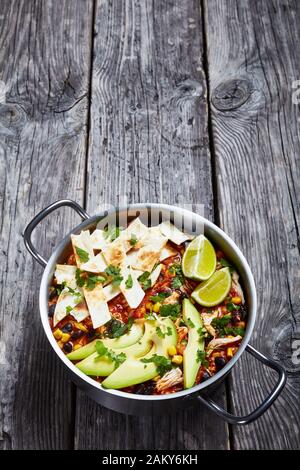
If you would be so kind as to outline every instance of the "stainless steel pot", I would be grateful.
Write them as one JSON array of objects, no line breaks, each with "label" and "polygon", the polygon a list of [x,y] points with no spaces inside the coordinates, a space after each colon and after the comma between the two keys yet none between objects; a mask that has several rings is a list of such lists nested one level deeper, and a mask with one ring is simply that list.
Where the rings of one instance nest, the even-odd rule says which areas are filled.
[{"label": "stainless steel pot", "polygon": [[[91,217],[75,202],[70,200],[60,200],[43,209],[29,224],[24,231],[24,238],[25,246],[31,254],[45,269],[41,281],[39,299],[40,313],[43,326],[48,339],[52,347],[70,373],[74,382],[93,399],[106,407],[119,412],[129,414],[146,414],[166,412],[176,410],[180,407],[197,405],[199,402],[207,407],[229,423],[242,425],[252,422],[264,413],[276,399],[284,387],[286,380],[286,375],[282,366],[258,352],[249,343],[254,326],[257,310],[256,290],[252,273],[248,264],[242,253],[232,240],[219,228],[211,222],[197,214],[174,206],[159,204],[134,204],[127,207],[118,207],[117,212],[120,217],[125,216],[129,209],[131,215],[135,214],[147,220],[149,213],[162,217],[170,216],[176,224],[176,219],[182,217],[191,224],[204,227],[204,234],[222,249],[226,256],[236,267],[241,277],[248,309],[248,321],[245,335],[236,354],[225,367],[208,380],[190,389],[167,395],[155,396],[138,395],[116,390],[106,390],[98,383],[78,370],[66,357],[57,344],[51,331],[48,318],[48,303],[49,287],[52,281],[56,263],[64,261],[66,251],[70,243],[70,233],[80,233],[81,230],[94,228],[98,222],[106,216],[107,212]],[[223,409],[209,397],[209,392],[223,381],[245,350],[261,362],[277,372],[278,380],[273,390],[255,410],[246,416],[234,416]],[[63,206],[68,206],[74,209],[82,218],[83,222],[66,235],[56,248],[48,262],[37,252],[31,241],[32,232],[45,217],[56,209]]]}]

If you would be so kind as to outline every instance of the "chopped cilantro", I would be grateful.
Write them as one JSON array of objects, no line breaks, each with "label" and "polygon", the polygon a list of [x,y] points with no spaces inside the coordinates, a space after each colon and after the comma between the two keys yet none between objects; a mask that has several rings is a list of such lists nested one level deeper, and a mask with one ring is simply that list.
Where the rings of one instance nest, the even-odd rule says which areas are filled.
[{"label": "chopped cilantro", "polygon": [[172,335],[172,331],[171,327],[167,327],[167,331],[165,332],[162,331],[161,327],[157,327],[156,330],[157,335],[161,338],[165,338],[165,336],[170,336]]},{"label": "chopped cilantro", "polygon": [[149,298],[152,302],[156,303],[157,302],[161,302],[166,298],[170,296],[171,294],[166,292],[162,292],[160,293],[153,295],[155,296],[150,296]]},{"label": "chopped cilantro", "polygon": [[145,319],[150,321],[155,320],[157,319],[152,315],[154,314],[150,313],[149,314],[145,314],[144,317]]},{"label": "chopped cilantro", "polygon": [[245,334],[245,330],[244,328],[236,327],[228,327],[230,328],[225,327],[224,329],[224,333],[227,335],[239,336],[243,337]]},{"label": "chopped cilantro", "polygon": [[88,276],[86,279],[86,281],[85,286],[87,290],[92,290],[95,288],[96,284],[100,283],[104,283],[106,281],[106,277],[102,276]]},{"label": "chopped cilantro", "polygon": [[70,314],[70,313],[73,309],[73,307],[69,306],[67,306],[66,309],[66,313],[69,314]]},{"label": "chopped cilantro", "polygon": [[81,276],[82,272],[81,270],[77,268],[76,271],[75,275],[76,279],[76,282],[79,287],[83,287],[85,283],[85,279]]},{"label": "chopped cilantro", "polygon": [[149,279],[150,273],[151,272],[146,271],[140,276],[139,276],[138,280],[140,283],[144,291],[150,288],[151,286],[151,279]]},{"label": "chopped cilantro", "polygon": [[221,330],[226,326],[228,325],[232,318],[231,314],[228,314],[221,317],[214,318],[211,323],[213,327],[219,330]]},{"label": "chopped cilantro", "polygon": [[123,229],[123,227],[119,226],[112,225],[108,225],[104,230],[104,238],[106,239],[110,239],[110,241],[114,241],[115,239],[119,237],[120,233]]},{"label": "chopped cilantro", "polygon": [[235,270],[234,269],[232,265],[224,258],[221,258],[219,261],[222,266],[224,267],[228,267],[231,273]]},{"label": "chopped cilantro", "polygon": [[181,278],[177,277],[175,277],[174,279],[173,277],[171,284],[174,289],[179,289],[183,284],[183,280]]},{"label": "chopped cilantro", "polygon": [[179,314],[181,310],[181,308],[179,304],[168,304],[166,305],[162,305],[159,312],[161,316],[165,317],[170,316],[172,320],[173,320],[177,319]]},{"label": "chopped cilantro", "polygon": [[115,286],[119,286],[122,280],[123,280],[123,276],[121,274],[120,268],[112,265],[110,265],[105,269],[105,273],[112,278],[112,284]]},{"label": "chopped cilantro", "polygon": [[81,262],[84,263],[88,261],[89,261],[89,253],[86,251],[76,246],[75,245],[75,249],[78,256]]},{"label": "chopped cilantro", "polygon": [[114,362],[115,366],[115,368],[119,367],[126,359],[127,357],[125,353],[123,352],[119,354],[112,350],[110,350],[104,345],[102,341],[98,340],[97,342],[96,340],[96,351],[100,357],[105,356],[109,359]]},{"label": "chopped cilantro", "polygon": [[238,305],[233,304],[235,303],[230,302],[225,304],[227,305],[226,306],[227,310],[232,311],[241,309],[240,308],[240,306]]},{"label": "chopped cilantro", "polygon": [[136,245],[138,240],[137,239],[136,235],[133,233],[132,232],[129,242],[131,246],[135,246]]},{"label": "chopped cilantro", "polygon": [[132,274],[129,274],[126,281],[125,280],[125,285],[127,289],[129,289],[133,287],[133,279],[131,275]]},{"label": "chopped cilantro", "polygon": [[166,358],[165,356],[160,356],[156,354],[153,355],[153,356],[149,358],[141,359],[141,362],[146,363],[154,363],[156,367],[157,371],[160,376],[162,376],[168,371],[172,368],[171,360]]},{"label": "chopped cilantro", "polygon": [[191,319],[188,318],[187,320],[187,324],[190,328],[194,328],[195,326]]},{"label": "chopped cilantro", "polygon": [[205,351],[201,350],[197,350],[197,354],[196,361],[200,363],[202,365],[206,366],[208,365],[208,361],[206,359],[206,355]]},{"label": "chopped cilantro", "polygon": [[107,328],[109,338],[117,338],[121,336],[126,333],[128,333],[131,328],[132,325],[134,320],[133,317],[130,317],[127,323],[122,323],[121,321],[114,319],[111,320]]}]

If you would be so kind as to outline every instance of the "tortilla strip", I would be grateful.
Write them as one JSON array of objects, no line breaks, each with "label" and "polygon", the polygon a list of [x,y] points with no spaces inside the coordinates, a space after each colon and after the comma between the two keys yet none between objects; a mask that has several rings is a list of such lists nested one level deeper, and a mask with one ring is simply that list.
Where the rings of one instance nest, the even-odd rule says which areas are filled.
[{"label": "tortilla strip", "polygon": [[108,265],[118,266],[123,264],[126,258],[126,252],[123,240],[119,237],[111,243],[106,246],[103,250],[102,252],[105,259]]},{"label": "tortilla strip", "polygon": [[130,265],[132,268],[143,271],[152,271],[154,266],[159,260],[161,250],[165,247],[168,239],[162,235],[158,227],[151,227],[148,231],[147,235],[141,240],[141,248],[132,250],[128,254],[126,260],[126,265]]},{"label": "tortilla strip", "polygon": [[171,241],[177,245],[179,245],[188,240],[191,240],[193,237],[189,235],[184,233],[175,226],[168,221],[164,221],[166,222],[163,222],[158,226],[162,234],[166,237]]},{"label": "tortilla strip", "polygon": [[76,285],[75,276],[76,270],[76,266],[71,265],[67,265],[57,264],[55,269],[54,276],[57,282],[57,284],[61,285],[61,284],[65,283],[71,287],[75,286],[74,285],[74,281]]},{"label": "tortilla strip", "polygon": [[80,260],[80,259],[76,250],[76,247],[81,249],[88,253],[89,257],[89,259],[94,257],[93,247],[90,238],[90,233],[87,229],[87,231],[83,231],[78,235],[71,234],[71,239],[74,253],[76,261],[77,267],[80,268],[84,262]]},{"label": "tortilla strip", "polygon": [[88,308],[92,321],[94,329],[99,327],[105,324],[111,319],[111,315],[103,292],[103,288],[101,284],[97,284],[93,290],[88,290],[84,287],[83,290],[84,295]]},{"label": "tortilla strip", "polygon": [[175,256],[178,252],[172,247],[168,244],[161,250],[161,251],[160,255],[159,260],[162,261],[172,256]]},{"label": "tortilla strip", "polygon": [[104,272],[107,267],[107,265],[103,256],[101,252],[95,256],[89,259],[86,263],[82,264],[80,269],[86,271],[93,273],[97,273]]},{"label": "tortilla strip", "polygon": [[67,311],[67,307],[71,307],[72,309],[80,303],[82,302],[82,297],[79,292],[79,296],[72,294],[66,287],[60,294],[58,299],[56,305],[53,317],[53,326],[55,326],[64,318],[70,313],[72,313]]},{"label": "tortilla strip", "polygon": [[[122,271],[123,280],[120,285],[120,289],[124,296],[130,308],[137,308],[142,301],[145,295],[144,291],[140,285],[131,268],[124,267]],[[126,287],[126,281],[130,275],[133,283],[131,288]]]},{"label": "tortilla strip", "polygon": [[98,250],[102,250],[107,244],[107,240],[104,235],[104,230],[96,229],[92,233],[90,237],[90,239],[93,249]]}]

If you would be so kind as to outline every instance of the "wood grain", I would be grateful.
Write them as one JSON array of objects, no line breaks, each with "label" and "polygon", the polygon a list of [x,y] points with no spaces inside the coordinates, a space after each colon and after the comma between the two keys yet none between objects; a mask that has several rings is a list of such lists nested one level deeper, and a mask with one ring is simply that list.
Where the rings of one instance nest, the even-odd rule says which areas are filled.
[{"label": "wood grain", "polygon": [[[280,361],[287,369],[289,376],[286,388],[276,403],[261,419],[249,426],[232,430],[234,449],[295,449],[300,447],[299,430],[300,413],[299,404],[300,390],[299,367],[291,361],[293,341],[300,336],[299,218],[299,106],[292,102],[292,81],[300,78],[299,45],[299,25],[300,3],[293,1],[205,0],[205,24],[208,56],[209,84],[213,104],[211,105],[213,140],[216,157],[217,190],[221,225],[244,251],[253,270],[258,290],[258,314],[255,332],[251,341],[259,350]],[[271,372],[244,356],[235,370],[231,386],[232,407],[234,412],[239,414],[256,406],[274,383]],[[237,106],[241,93],[240,80],[246,80],[250,93],[245,102]],[[220,110],[220,100],[227,103],[227,110]]]},{"label": "wood grain", "polygon": [[[202,40],[201,11],[198,1],[127,1],[121,2],[109,1],[97,2],[95,16],[94,58],[92,77],[92,92],[91,123],[87,187],[87,210],[92,213],[105,203],[115,204],[126,197],[131,202],[197,203],[205,205],[206,216],[211,218],[213,205],[210,160],[208,145],[206,85],[202,61],[203,45]],[[79,393],[77,403],[75,449],[179,449],[228,448],[228,435],[227,426],[205,410],[199,408],[189,412],[180,412],[176,415],[146,418],[140,417],[129,417],[108,411],[89,400],[86,396]],[[225,404],[224,388],[219,390],[219,400]]]},{"label": "wood grain", "polygon": [[[6,449],[65,449],[73,446],[73,389],[61,365],[48,344],[39,318],[38,291],[42,270],[26,252],[22,238],[24,227],[36,213],[51,202],[61,197],[73,197],[79,201],[83,199],[86,146],[87,104],[88,103],[92,8],[92,1],[64,0],[57,2],[18,0],[1,1],[0,32],[0,101],[1,253],[2,259],[0,275],[3,289],[1,297],[1,323],[0,362],[1,372],[0,447]],[[74,225],[74,214],[59,212],[40,228],[36,242],[48,256],[54,245],[64,233]]]}]

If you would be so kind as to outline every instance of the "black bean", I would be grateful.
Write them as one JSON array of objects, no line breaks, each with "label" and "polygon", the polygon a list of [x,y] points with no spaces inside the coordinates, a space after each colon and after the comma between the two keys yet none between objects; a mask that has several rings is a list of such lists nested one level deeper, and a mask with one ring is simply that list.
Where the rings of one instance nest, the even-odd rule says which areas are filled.
[{"label": "black bean", "polygon": [[53,317],[56,305],[57,304],[53,304],[49,306],[48,309],[48,315],[49,317]]},{"label": "black bean", "polygon": [[151,381],[150,381],[137,385],[134,391],[135,394],[147,395],[151,395],[153,392],[156,386],[155,382]]},{"label": "black bean", "polygon": [[221,370],[225,365],[226,363],[226,359],[223,357],[216,357],[215,359],[215,363],[217,371]]},{"label": "black bean", "polygon": [[240,316],[241,320],[245,320],[247,317],[247,311],[245,306],[243,305],[241,305],[239,311]]},{"label": "black bean", "polygon": [[66,353],[70,353],[72,351],[73,347],[72,343],[70,342],[68,342],[64,344],[63,349]]},{"label": "black bean", "polygon": [[211,377],[209,373],[206,371],[204,371],[202,375],[201,382],[203,382],[207,380]]},{"label": "black bean", "polygon": [[88,338],[90,339],[94,337],[95,335],[95,330],[91,329],[93,330],[89,330],[87,334]]},{"label": "black bean", "polygon": [[57,295],[56,290],[56,288],[52,286],[51,288],[50,286],[49,293],[49,300],[51,300]]},{"label": "black bean", "polygon": [[71,335],[71,338],[74,340],[76,340],[82,337],[84,333],[82,330],[78,330],[74,331]]},{"label": "black bean", "polygon": [[236,310],[232,312],[232,321],[233,325],[235,325],[241,321],[241,315],[240,310]]},{"label": "black bean", "polygon": [[73,327],[72,323],[70,322],[66,323],[61,329],[64,333],[70,333],[72,331]]}]

